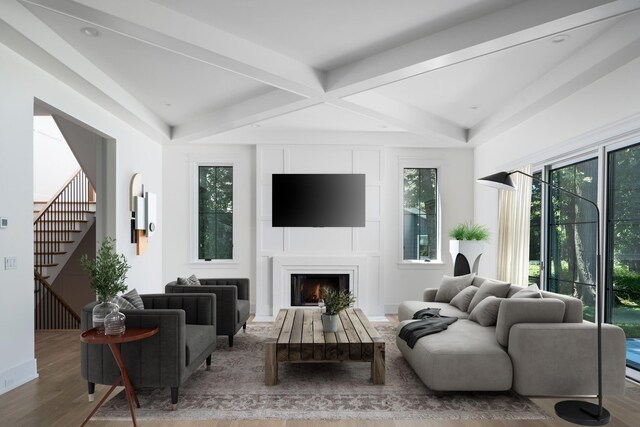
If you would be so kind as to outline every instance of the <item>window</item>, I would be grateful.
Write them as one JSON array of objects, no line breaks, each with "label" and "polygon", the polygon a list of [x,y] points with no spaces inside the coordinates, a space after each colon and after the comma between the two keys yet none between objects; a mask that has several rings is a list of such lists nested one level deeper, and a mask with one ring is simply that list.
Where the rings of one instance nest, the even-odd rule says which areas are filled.
[{"label": "window", "polygon": [[197,251],[199,260],[233,260],[233,166],[198,166],[198,246]]},{"label": "window", "polygon": [[[555,292],[574,296],[581,299],[584,305],[584,318],[593,321],[595,316],[596,248],[597,212],[589,203],[574,196],[550,187],[548,195],[549,206],[547,280],[548,289]],[[572,192],[595,202],[597,201],[598,187],[598,158],[594,158],[549,171],[551,184]]]},{"label": "window", "polygon": [[531,201],[530,218],[529,270],[529,284],[535,284],[542,287],[540,279],[541,275],[541,252],[542,198],[542,183],[538,180],[542,179],[542,172],[533,173]]},{"label": "window", "polygon": [[640,199],[640,144],[608,152],[607,227],[607,292],[607,319],[622,328],[625,332],[627,343],[627,366],[640,370]]},{"label": "window", "polygon": [[403,224],[403,261],[423,261],[438,260],[438,243],[439,239],[438,232],[438,191],[437,168],[403,168],[403,204],[402,208]]}]

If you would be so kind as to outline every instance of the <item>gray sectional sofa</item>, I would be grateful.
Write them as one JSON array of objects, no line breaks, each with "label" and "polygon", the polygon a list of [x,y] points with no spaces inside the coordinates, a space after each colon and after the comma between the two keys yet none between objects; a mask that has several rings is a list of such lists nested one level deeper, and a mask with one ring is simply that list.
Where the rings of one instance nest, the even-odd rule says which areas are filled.
[{"label": "gray sectional sofa", "polygon": [[[399,321],[398,333],[417,311],[426,308],[439,308],[441,315],[458,317],[457,321],[441,332],[421,337],[411,349],[404,340],[397,337],[397,345],[404,357],[428,388],[439,391],[500,391],[512,389],[521,395],[540,396],[597,395],[597,326],[582,320],[582,301],[573,297],[542,291],[538,298],[510,298],[524,287],[509,284],[508,293],[498,302],[496,326],[484,326],[470,319],[470,314],[446,302],[435,302],[438,289],[425,289],[423,301],[406,301],[400,304],[398,311]],[[607,394],[623,394],[625,379],[625,334],[618,326],[602,324],[603,392]],[[470,285],[479,288],[486,278],[475,275]]]}]

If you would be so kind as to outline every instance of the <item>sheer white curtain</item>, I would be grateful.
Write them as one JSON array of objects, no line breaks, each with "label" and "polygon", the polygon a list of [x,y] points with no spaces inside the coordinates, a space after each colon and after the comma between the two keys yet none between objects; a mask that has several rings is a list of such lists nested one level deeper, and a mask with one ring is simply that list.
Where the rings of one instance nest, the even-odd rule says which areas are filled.
[{"label": "sheer white curtain", "polygon": [[[497,279],[512,283],[527,286],[528,282],[529,256],[530,224],[530,215],[532,179],[523,175],[516,173],[511,175],[517,191],[511,191],[499,190],[499,197],[498,250]],[[517,169],[531,175],[531,165],[527,165]]]}]

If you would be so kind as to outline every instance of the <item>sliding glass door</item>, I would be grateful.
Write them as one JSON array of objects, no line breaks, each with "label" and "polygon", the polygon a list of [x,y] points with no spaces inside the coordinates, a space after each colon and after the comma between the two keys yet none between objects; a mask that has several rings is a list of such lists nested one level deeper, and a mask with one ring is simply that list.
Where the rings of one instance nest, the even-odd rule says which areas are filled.
[{"label": "sliding glass door", "polygon": [[530,215],[530,232],[529,255],[529,270],[528,281],[530,285],[535,284],[542,289],[541,276],[542,259],[541,244],[542,208],[542,183],[538,180],[542,179],[542,172],[533,173],[531,202]]},{"label": "sliding glass door", "polygon": [[[549,188],[547,199],[548,203],[548,224],[547,287],[551,291],[574,296],[581,299],[584,305],[584,318],[593,321],[595,317],[596,248],[597,220],[597,212],[589,203],[557,189]],[[570,191],[595,202],[597,201],[598,187],[598,159],[595,158],[550,170],[549,179],[551,184]]]},{"label": "sliding glass door", "polygon": [[624,329],[627,339],[627,366],[640,370],[640,144],[608,152],[607,219],[607,305],[606,316],[608,321]]}]

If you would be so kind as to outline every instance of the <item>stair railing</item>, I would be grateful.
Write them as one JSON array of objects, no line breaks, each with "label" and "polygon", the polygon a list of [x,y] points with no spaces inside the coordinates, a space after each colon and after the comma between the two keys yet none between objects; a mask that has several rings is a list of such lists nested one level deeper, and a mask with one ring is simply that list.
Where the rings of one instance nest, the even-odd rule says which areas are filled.
[{"label": "stair railing", "polygon": [[58,295],[45,278],[44,278],[36,271],[34,277],[35,312],[34,319],[35,329],[39,330],[46,329],[80,329],[80,318],[78,314]]},{"label": "stair railing", "polygon": [[95,193],[87,177],[82,169],[78,169],[59,191],[36,216],[34,220],[34,281],[36,329],[56,329],[79,328],[79,317],[53,289],[47,280],[46,268],[55,266],[55,255],[63,253],[64,245],[73,242],[72,236],[77,230],[76,221],[84,219],[95,199]]},{"label": "stair railing", "polygon": [[72,241],[71,235],[77,231],[75,221],[83,219],[90,208],[90,203],[93,199],[93,190],[88,179],[82,169],[78,169],[59,191],[38,214],[34,220],[34,264],[36,271],[46,278],[45,267],[54,265],[54,257],[61,252],[64,244]]}]

